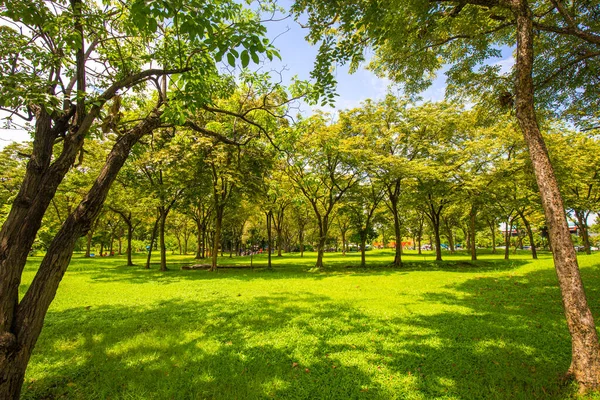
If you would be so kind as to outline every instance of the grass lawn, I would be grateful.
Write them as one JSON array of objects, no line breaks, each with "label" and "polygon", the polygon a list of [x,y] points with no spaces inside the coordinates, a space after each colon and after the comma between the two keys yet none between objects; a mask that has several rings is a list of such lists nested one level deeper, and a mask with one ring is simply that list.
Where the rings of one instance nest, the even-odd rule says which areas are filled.
[{"label": "grass lawn", "polygon": [[[392,251],[372,251],[367,254],[368,269],[359,269],[360,254],[325,254],[326,272],[311,271],[315,258],[314,253],[273,258],[275,271],[230,269],[211,273],[203,270],[181,271],[180,266],[195,263],[192,256],[169,256],[171,270],[160,274],[156,263],[149,272],[139,267],[126,267],[124,257],[86,259],[75,256],[52,304],[28,369],[22,396],[26,399],[260,399],[265,398],[398,399],[560,399],[576,397],[574,384],[560,382],[570,363],[570,342],[550,254],[544,254],[534,263],[526,251],[507,263],[498,255],[482,254],[478,263],[469,263],[467,254],[445,255],[447,261],[435,264],[433,255],[405,254],[406,266],[400,270],[387,267],[393,258]],[[600,322],[600,254],[579,257],[584,281],[595,319]],[[40,257],[32,257],[26,268],[22,294],[33,277]],[[249,264],[248,258],[224,258],[219,262]],[[255,257],[255,265],[265,265],[265,256]],[[144,254],[134,260],[142,266]]]}]

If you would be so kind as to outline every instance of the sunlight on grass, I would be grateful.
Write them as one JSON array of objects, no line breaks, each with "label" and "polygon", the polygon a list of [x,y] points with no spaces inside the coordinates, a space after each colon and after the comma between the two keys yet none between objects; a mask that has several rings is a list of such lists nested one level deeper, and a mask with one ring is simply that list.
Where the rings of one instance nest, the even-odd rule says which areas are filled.
[{"label": "sunlight on grass", "polygon": [[[314,255],[274,257],[274,272],[265,271],[266,256],[254,257],[255,269],[221,269],[217,272],[179,270],[181,266],[196,263],[191,256],[171,256],[168,272],[125,266],[124,257],[93,259],[74,258],[48,314],[46,324],[32,358],[23,393],[24,399],[53,398],[93,399],[250,398],[357,398],[448,399],[569,398],[575,396],[573,384],[563,384],[560,378],[570,363],[570,343],[550,255],[542,254],[541,259],[533,263],[524,252],[506,264],[498,255],[483,254],[479,262],[471,263],[466,254],[448,255],[443,263],[434,263],[432,255],[405,254],[405,267],[396,269],[388,267],[394,255],[389,251],[372,251],[367,254],[368,268],[359,268],[359,254],[326,254],[326,271],[308,272],[314,264]],[[593,312],[599,313],[600,255],[581,256],[582,271]],[[22,293],[32,278],[39,258],[29,260]],[[250,265],[247,257],[219,259],[220,265]],[[134,261],[142,266],[143,254]]]}]

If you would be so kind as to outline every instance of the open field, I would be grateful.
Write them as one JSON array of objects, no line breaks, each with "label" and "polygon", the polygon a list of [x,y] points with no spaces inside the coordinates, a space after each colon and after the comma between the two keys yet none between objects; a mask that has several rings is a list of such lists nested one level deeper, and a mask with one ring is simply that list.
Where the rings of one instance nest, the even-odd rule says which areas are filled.
[{"label": "open field", "polygon": [[[542,252],[541,259],[533,263],[526,251],[507,263],[498,255],[483,254],[473,265],[466,254],[445,257],[447,261],[435,264],[433,256],[406,255],[407,266],[399,270],[385,267],[394,257],[390,251],[367,252],[367,263],[378,268],[346,267],[359,264],[360,254],[326,254],[326,272],[309,271],[314,263],[314,253],[307,253],[303,260],[296,255],[273,258],[275,271],[256,270],[180,271],[180,266],[196,263],[191,256],[169,256],[171,271],[164,272],[124,266],[124,257],[86,259],[74,257],[51,307],[29,367],[23,391],[23,398],[124,399],[197,399],[320,398],[484,399],[574,398],[575,385],[561,382],[560,375],[570,364],[570,342],[550,255]],[[600,318],[600,254],[579,257],[583,276],[594,317]],[[22,293],[33,276],[39,257],[32,257],[28,263]],[[232,258],[231,263],[249,264],[248,258]],[[264,265],[265,255],[254,259]],[[135,263],[142,264],[143,255],[138,256]],[[219,261],[229,264],[227,257]]]}]

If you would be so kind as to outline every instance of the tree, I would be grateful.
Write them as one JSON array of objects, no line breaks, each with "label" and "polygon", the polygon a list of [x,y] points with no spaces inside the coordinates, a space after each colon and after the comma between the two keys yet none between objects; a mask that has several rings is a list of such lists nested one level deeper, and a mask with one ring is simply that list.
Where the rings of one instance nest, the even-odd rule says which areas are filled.
[{"label": "tree", "polygon": [[286,159],[287,164],[286,171],[293,184],[303,195],[312,208],[317,222],[319,234],[318,239],[316,268],[323,269],[323,256],[328,233],[335,214],[336,207],[347,191],[360,180],[360,172],[356,167],[356,158],[352,150],[358,148],[358,142],[355,137],[344,137],[340,126],[326,126],[323,115],[318,115],[302,121],[298,125],[287,131],[283,139],[285,145]]},{"label": "tree", "polygon": [[358,235],[361,246],[361,267],[366,267],[366,244],[369,237],[373,231],[373,223],[376,212],[385,194],[384,189],[379,183],[366,179],[361,182],[352,188],[346,200],[349,206],[351,224]]},{"label": "tree", "polygon": [[416,137],[415,125],[411,125],[410,118],[411,111],[407,109],[409,102],[388,94],[385,99],[379,102],[366,101],[360,108],[341,114],[342,123],[348,125],[348,129],[359,133],[369,145],[370,153],[366,155],[369,160],[367,169],[383,184],[386,196],[386,204],[394,219],[394,230],[396,246],[394,262],[394,266],[402,266],[402,228],[400,208],[400,202],[404,192],[403,187],[413,168],[413,161],[420,151],[421,146]]},{"label": "tree", "polygon": [[[598,94],[595,75],[600,61],[597,9],[598,2],[574,3],[572,7],[565,6],[561,0],[536,1],[522,0],[482,0],[416,2],[408,3],[390,0],[375,3],[367,1],[320,2],[313,0],[297,0],[292,9],[299,18],[306,11],[311,32],[307,37],[314,42],[321,42],[320,52],[313,75],[318,81],[316,86],[327,92],[336,83],[329,67],[333,61],[350,61],[353,69],[363,60],[365,47],[373,46],[376,53],[375,68],[398,82],[402,82],[409,91],[417,92],[428,85],[437,71],[445,64],[452,64],[448,72],[450,92],[474,95],[488,100],[497,99],[506,106],[512,105],[529,151],[546,218],[566,316],[573,343],[572,362],[568,371],[578,382],[582,392],[600,389],[600,345],[594,322],[585,294],[558,184],[538,122],[537,107],[549,107],[578,122],[594,126],[598,114],[594,107]],[[499,45],[516,45],[515,56],[516,62],[511,77],[501,75],[499,66],[481,66],[485,60],[500,54]]]},{"label": "tree", "polygon": [[550,154],[557,171],[561,192],[565,198],[565,204],[582,237],[583,245],[587,254],[591,254],[591,246],[589,238],[588,220],[591,214],[600,211],[600,171],[599,166],[600,158],[598,139],[583,132],[573,131],[557,125],[553,130],[553,134],[549,139],[549,146]]}]

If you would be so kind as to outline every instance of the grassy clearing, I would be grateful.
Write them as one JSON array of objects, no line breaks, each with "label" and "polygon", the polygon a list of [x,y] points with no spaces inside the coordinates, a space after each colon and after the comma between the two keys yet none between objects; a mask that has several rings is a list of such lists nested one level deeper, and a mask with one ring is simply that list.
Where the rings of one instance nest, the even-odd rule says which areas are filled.
[{"label": "grassy clearing", "polygon": [[[346,267],[359,264],[359,254],[326,254],[327,272],[307,272],[315,261],[312,253],[302,259],[295,255],[274,259],[275,272],[256,270],[180,271],[179,266],[194,263],[192,256],[170,256],[172,271],[161,272],[126,266],[124,257],[97,259],[74,258],[49,312],[28,371],[23,394],[24,399],[54,398],[93,399],[256,399],[262,398],[393,399],[489,399],[574,398],[574,385],[561,383],[560,373],[567,370],[570,359],[570,342],[550,255],[544,254],[534,263],[525,253],[506,263],[487,253],[473,265],[466,254],[446,257],[448,261],[436,264],[433,256],[406,255],[407,267],[400,269],[384,268],[393,258],[391,251],[369,251],[367,262],[374,268]],[[600,255],[580,257],[584,280],[595,317],[600,319]],[[32,278],[39,258],[33,257],[27,266],[23,291]],[[222,264],[250,264],[247,258],[220,259]],[[260,255],[254,262],[264,266],[265,257]],[[142,254],[135,261],[142,264]]]}]

